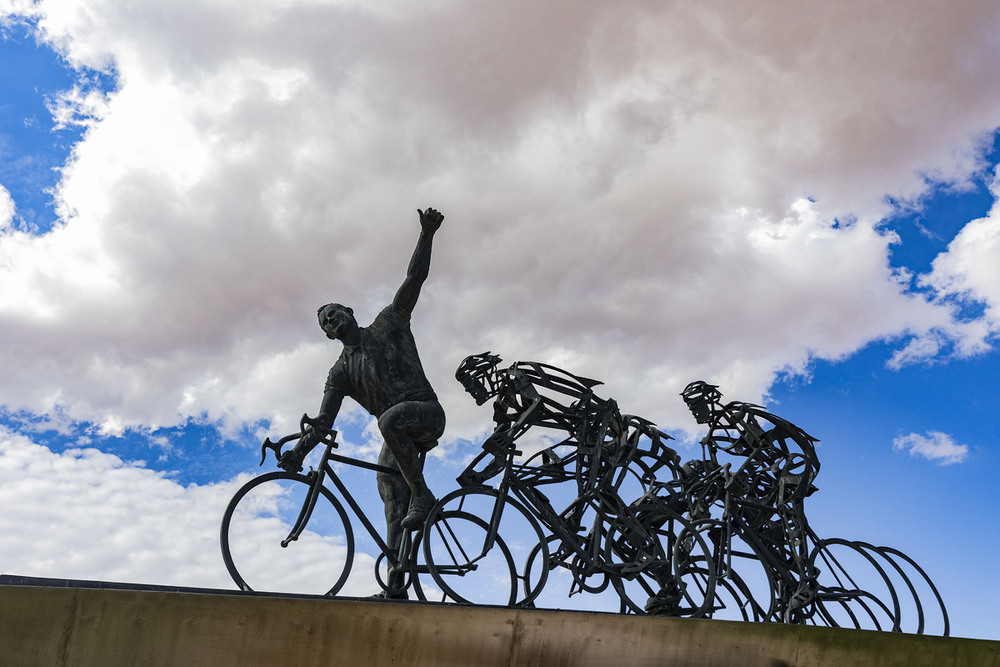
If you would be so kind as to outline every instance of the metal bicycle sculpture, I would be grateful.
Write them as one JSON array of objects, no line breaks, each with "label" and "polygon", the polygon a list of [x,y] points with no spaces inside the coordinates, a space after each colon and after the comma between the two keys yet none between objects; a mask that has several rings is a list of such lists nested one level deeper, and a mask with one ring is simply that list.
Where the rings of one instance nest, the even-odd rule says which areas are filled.
[{"label": "metal bicycle sculpture", "polygon": [[[303,433],[314,432],[323,451],[318,464],[306,474],[278,470],[254,477],[236,492],[224,512],[221,530],[222,556],[228,571],[240,589],[246,591],[335,595],[343,591],[358,556],[354,527],[344,504],[348,506],[378,550],[379,555],[371,564],[383,598],[406,598],[411,590],[419,600],[442,601],[462,601],[466,598],[449,593],[467,586],[470,580],[508,581],[506,604],[517,604],[515,562],[503,537],[494,534],[489,546],[474,559],[461,550],[475,533],[484,534],[488,526],[484,519],[466,512],[438,511],[421,528],[405,531],[398,549],[380,537],[379,532],[337,473],[339,465],[353,466],[388,475],[400,475],[399,470],[334,453],[337,432],[303,415],[300,432],[288,435],[275,442],[267,438],[261,447],[261,465],[270,449],[280,461],[284,443],[299,439]],[[459,539],[459,551],[450,551]]]},{"label": "metal bicycle sculpture", "polygon": [[[473,499],[493,530],[510,507],[546,533],[521,570],[524,604],[538,597],[549,570],[566,567],[573,575],[571,592],[602,592],[610,583],[621,597],[622,611],[703,618],[727,615],[752,621],[768,621],[890,631],[949,633],[948,615],[940,595],[924,570],[897,549],[837,538],[820,539],[807,523],[803,500],[817,489],[812,485],[819,468],[813,438],[799,428],[755,405],[735,401],[722,406],[717,388],[700,381],[689,384],[681,394],[698,422],[708,425],[703,458],[679,466],[679,456],[664,443],[669,437],[646,420],[620,413],[615,402],[594,396],[595,382],[540,363],[520,362],[499,370],[500,357],[485,353],[466,358],[455,375],[480,405],[493,397],[495,429],[480,454],[458,479],[463,488],[441,499],[435,511],[466,507]],[[514,443],[535,427],[561,433],[561,441],[524,456]],[[568,481],[575,482],[577,495],[562,511],[556,511],[540,488]]]},{"label": "metal bicycle sculpture", "polygon": [[[702,442],[704,458],[686,464],[679,480],[661,485],[647,500],[654,516],[657,504],[686,507],[690,534],[704,534],[715,546],[715,604],[741,609],[744,619],[923,633],[932,627],[947,636],[950,624],[942,598],[926,573],[911,559],[896,549],[837,538],[820,539],[805,518],[804,499],[817,490],[812,483],[819,469],[813,438],[793,424],[752,404],[740,402],[721,403],[721,394],[715,386],[699,381],[689,384],[681,394],[697,421],[710,427]],[[691,538],[683,532],[676,538],[682,546]]]},{"label": "metal bicycle sculpture", "polygon": [[[319,467],[308,474],[271,472],[249,481],[231,501],[223,520],[222,545],[227,568],[241,589],[259,588],[243,574],[251,566],[274,575],[274,560],[258,548],[264,526],[273,531],[270,545],[284,547],[313,539],[328,549],[320,562],[307,549],[298,561],[316,566],[316,574],[333,580],[311,591],[333,595],[342,590],[354,555],[354,534],[342,504],[323,483],[329,478],[382,552],[373,565],[384,597],[399,598],[411,589],[419,599],[533,606],[555,569],[570,574],[570,595],[615,591],[622,612],[701,618],[728,618],[921,633],[933,631],[948,635],[948,617],[939,593],[923,570],[898,550],[842,539],[820,539],[807,523],[803,507],[819,467],[812,438],[796,426],[754,405],[736,402],[722,405],[716,387],[695,381],[681,394],[698,421],[709,426],[703,458],[681,465],[679,455],[665,443],[671,438],[643,418],[621,413],[616,403],[593,393],[599,383],[538,362],[519,362],[501,370],[499,357],[486,353],[466,358],[455,375],[480,406],[493,398],[495,430],[459,478],[459,487],[436,502],[422,526],[407,530],[398,551],[384,544],[329,462],[360,466],[388,474],[380,466],[333,454],[335,432],[323,431],[326,449]],[[263,444],[281,458],[281,444],[301,435]],[[303,490],[292,501],[279,484]],[[303,421],[303,431],[323,427]],[[242,551],[231,545],[245,540]],[[241,531],[238,518],[248,518]]]}]

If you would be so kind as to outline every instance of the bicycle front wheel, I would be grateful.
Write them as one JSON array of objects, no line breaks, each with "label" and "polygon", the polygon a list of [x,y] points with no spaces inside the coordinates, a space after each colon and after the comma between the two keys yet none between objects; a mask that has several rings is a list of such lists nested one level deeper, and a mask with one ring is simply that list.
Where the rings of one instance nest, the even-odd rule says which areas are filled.
[{"label": "bicycle front wheel", "polygon": [[[527,571],[529,554],[536,545],[541,544],[540,562],[545,563],[548,557],[547,544],[539,526],[515,499],[506,497],[494,531],[491,526],[499,496],[493,488],[459,489],[444,497],[431,512],[423,532],[423,551],[427,569],[442,592],[441,599],[465,603],[525,606],[535,599],[545,582],[548,569],[540,568],[533,575]],[[423,584],[424,593],[431,597],[428,586]]]},{"label": "bicycle front wheel", "polygon": [[223,558],[230,574],[240,590],[332,595],[341,590],[347,580],[354,559],[354,542],[353,531],[343,506],[327,488],[322,487],[304,529],[296,540],[288,540],[307,502],[312,485],[310,478],[297,473],[271,472],[252,479],[237,491],[226,509],[221,525],[221,545]]}]

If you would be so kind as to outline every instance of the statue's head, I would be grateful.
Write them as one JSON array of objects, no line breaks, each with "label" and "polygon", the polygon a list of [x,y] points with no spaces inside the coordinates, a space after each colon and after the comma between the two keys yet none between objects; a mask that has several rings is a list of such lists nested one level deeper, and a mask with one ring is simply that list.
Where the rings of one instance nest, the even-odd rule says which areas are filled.
[{"label": "statue's head", "polygon": [[687,385],[681,394],[690,411],[698,423],[703,424],[709,423],[714,415],[721,410],[721,402],[722,394],[718,390],[717,386],[698,380]]},{"label": "statue's head", "polygon": [[351,308],[335,303],[322,306],[317,313],[319,324],[326,334],[328,338],[336,340],[343,340],[345,336],[356,330],[358,326]]},{"label": "statue's head", "polygon": [[482,405],[491,398],[497,395],[497,379],[496,368],[503,360],[497,355],[493,355],[488,351],[483,353],[467,356],[460,365],[456,372],[456,378],[476,401],[478,405]]}]

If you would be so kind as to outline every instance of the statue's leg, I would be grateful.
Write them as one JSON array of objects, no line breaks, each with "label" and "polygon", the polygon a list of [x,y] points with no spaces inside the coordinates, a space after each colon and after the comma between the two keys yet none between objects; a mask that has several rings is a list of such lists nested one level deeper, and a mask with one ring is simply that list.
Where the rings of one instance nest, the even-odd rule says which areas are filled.
[{"label": "statue's leg", "polygon": [[[386,542],[391,554],[398,554],[403,534],[401,522],[408,509],[411,494],[409,485],[401,476],[379,472],[377,476],[377,484],[380,496],[383,502],[387,528],[386,533]],[[402,590],[405,581],[403,572],[397,572],[390,569],[386,583],[389,589],[384,596],[391,598],[407,598],[406,592]],[[379,465],[395,469],[400,469],[389,446],[383,446],[380,453]]]},{"label": "statue's leg", "polygon": [[409,529],[417,528],[422,524],[435,501],[424,480],[422,464],[416,442],[425,443],[434,441],[443,434],[445,422],[444,409],[435,401],[422,402],[404,402],[390,408],[378,420],[380,430],[410,491],[409,507],[401,522],[402,527]]}]

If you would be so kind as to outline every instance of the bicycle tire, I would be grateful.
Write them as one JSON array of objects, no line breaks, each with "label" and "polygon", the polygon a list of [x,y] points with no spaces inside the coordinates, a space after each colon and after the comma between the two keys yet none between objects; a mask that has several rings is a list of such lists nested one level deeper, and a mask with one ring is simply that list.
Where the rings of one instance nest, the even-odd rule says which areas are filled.
[{"label": "bicycle tire", "polygon": [[322,486],[305,531],[285,548],[280,543],[289,535],[312,485],[309,478],[301,474],[275,471],[253,478],[239,489],[230,501],[223,516],[220,537],[223,559],[230,575],[240,590],[333,595],[342,589],[352,568],[355,550],[352,526],[342,505],[329,489]]},{"label": "bicycle tire", "polygon": [[[713,558],[715,577],[714,599],[705,616],[723,620],[740,620],[758,622],[773,620],[777,603],[776,598],[778,587],[775,582],[775,574],[761,553],[762,547],[750,536],[737,533],[729,537],[728,541],[723,537],[726,526],[721,521],[709,518],[690,521],[688,530],[696,531],[706,536],[706,543],[714,547]],[[721,545],[725,542],[729,547],[725,551]],[[729,618],[733,614],[738,614],[739,618]]]},{"label": "bicycle tire", "polygon": [[[612,525],[605,542],[605,558],[607,563],[619,566],[623,574],[612,577],[612,583],[621,600],[623,613],[645,614],[700,618],[710,615],[715,597],[716,573],[711,550],[698,531],[691,530],[689,522],[674,511],[658,504],[648,506],[643,504],[635,508],[636,513],[648,518],[642,525],[645,535],[634,526]],[[692,542],[681,544],[679,537],[684,533]]]},{"label": "bicycle tire", "polygon": [[[519,502],[512,498],[506,497],[493,545],[486,545],[490,524],[499,495],[494,488],[458,489],[442,498],[430,512],[422,536],[425,566],[442,593],[442,599],[471,604],[499,604],[507,606],[527,606],[537,597],[547,578],[547,568],[540,573],[536,583],[529,580],[527,547],[521,548],[521,544],[534,546],[541,543],[543,562],[547,562],[548,551],[541,528]],[[504,538],[504,533],[510,535],[516,526],[516,543]],[[430,597],[425,583],[421,592]]]},{"label": "bicycle tire", "polygon": [[[907,610],[901,608],[901,628],[903,632],[918,634],[930,633],[942,636],[950,636],[950,625],[947,610],[941,594],[928,575],[913,559],[896,548],[884,547],[871,547],[879,552],[882,557],[891,563],[913,597],[911,612],[915,612],[918,624],[915,628],[907,621],[906,614]],[[936,604],[936,609],[941,615],[934,614],[935,606],[930,604],[924,610],[924,602],[918,592],[917,587],[922,588],[924,593],[930,593],[930,597]],[[903,570],[906,565],[912,570],[909,575]],[[901,596],[901,606],[903,601]]]},{"label": "bicycle tire", "polygon": [[[435,591],[431,588],[425,591],[419,575],[428,575],[429,571],[426,565],[419,564],[417,555],[422,551],[422,546],[423,530],[413,532],[413,541],[410,548],[410,554],[406,567],[409,574],[409,589],[412,589],[418,601],[437,601],[433,595]],[[441,595],[436,599],[440,601],[445,601]]]},{"label": "bicycle tire", "polygon": [[[548,543],[557,544],[561,541],[554,535],[550,535],[533,547],[527,556],[524,570],[525,584],[525,592],[532,590],[541,591],[541,587],[536,585],[531,585],[533,574],[537,572],[539,581],[547,581],[550,570],[558,564],[552,563],[551,550]],[[547,554],[544,558],[540,557],[543,552]]]},{"label": "bicycle tire", "polygon": [[[731,571],[726,577],[716,577],[714,599],[709,617],[719,619],[719,611],[739,614],[740,618],[726,619],[724,620],[740,620],[746,622],[762,622],[767,620],[767,613],[761,609],[749,587],[735,571]],[[732,602],[727,604],[727,597]]]},{"label": "bicycle tire", "polygon": [[[817,573],[817,592],[813,602],[815,609],[809,618],[809,624],[877,631],[901,631],[899,598],[888,574],[867,549],[865,544],[840,538],[831,538],[818,541],[810,558],[810,569]],[[834,554],[832,547],[840,547],[840,554]],[[855,566],[853,570],[845,566],[844,562]]]}]

